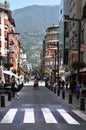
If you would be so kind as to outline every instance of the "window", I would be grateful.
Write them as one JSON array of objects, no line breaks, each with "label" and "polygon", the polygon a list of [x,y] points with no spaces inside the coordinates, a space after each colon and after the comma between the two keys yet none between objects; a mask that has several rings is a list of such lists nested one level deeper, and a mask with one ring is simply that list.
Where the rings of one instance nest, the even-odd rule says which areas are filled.
[{"label": "window", "polygon": [[69,49],[69,37],[65,37],[65,49]]},{"label": "window", "polygon": [[60,11],[60,15],[62,15],[62,8]]}]

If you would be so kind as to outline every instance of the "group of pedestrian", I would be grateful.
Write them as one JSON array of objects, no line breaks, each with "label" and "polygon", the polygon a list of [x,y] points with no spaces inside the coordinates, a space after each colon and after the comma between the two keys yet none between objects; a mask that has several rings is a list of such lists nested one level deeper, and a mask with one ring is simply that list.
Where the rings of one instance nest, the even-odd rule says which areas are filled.
[{"label": "group of pedestrian", "polygon": [[78,101],[80,97],[81,85],[79,81],[71,80],[68,82],[68,80],[64,80],[66,81],[62,80],[62,82],[60,79],[58,83],[59,88],[64,89],[64,87],[67,89],[69,85],[70,92],[73,94],[76,94],[76,98]]},{"label": "group of pedestrian", "polygon": [[15,98],[19,98],[19,92],[22,87],[23,84],[20,83],[20,79],[19,78],[15,78],[15,76],[12,76],[9,81],[5,81],[5,84],[3,81],[1,77],[0,78],[0,92],[1,92],[6,89],[8,91],[7,89],[9,85],[11,87],[8,89],[10,89],[12,93],[12,97]]},{"label": "group of pedestrian", "polygon": [[[81,85],[79,81],[77,81],[73,80],[73,79],[69,81],[68,79],[64,80],[59,79],[56,83],[55,81],[55,85],[59,86],[58,87],[58,89],[68,89],[69,88],[71,93],[74,94],[76,94],[76,98],[78,101],[80,97]],[[48,86],[48,79],[45,79],[45,86]]]}]

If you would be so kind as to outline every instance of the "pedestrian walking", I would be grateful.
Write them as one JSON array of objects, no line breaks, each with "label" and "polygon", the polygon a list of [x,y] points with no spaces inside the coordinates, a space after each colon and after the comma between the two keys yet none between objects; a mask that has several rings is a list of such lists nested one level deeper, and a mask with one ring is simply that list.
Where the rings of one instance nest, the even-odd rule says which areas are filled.
[{"label": "pedestrian walking", "polygon": [[4,92],[3,91],[4,85],[4,81],[3,83],[1,76],[0,78],[0,93]]},{"label": "pedestrian walking", "polygon": [[76,86],[74,80],[71,80],[70,83],[70,90],[72,94],[73,94]]},{"label": "pedestrian walking", "polygon": [[36,91],[38,88],[38,79],[36,77],[34,80],[34,86],[33,86]]},{"label": "pedestrian walking", "polygon": [[68,87],[68,80],[66,80],[65,82],[66,90]]},{"label": "pedestrian walking", "polygon": [[65,83],[64,79],[63,81],[62,79],[62,89],[64,89]]},{"label": "pedestrian walking", "polygon": [[79,100],[80,96],[80,85],[79,81],[77,81],[76,88],[76,99]]},{"label": "pedestrian walking", "polygon": [[16,81],[15,76],[12,76],[11,81],[11,88],[13,99],[15,97],[18,90],[17,82]]}]

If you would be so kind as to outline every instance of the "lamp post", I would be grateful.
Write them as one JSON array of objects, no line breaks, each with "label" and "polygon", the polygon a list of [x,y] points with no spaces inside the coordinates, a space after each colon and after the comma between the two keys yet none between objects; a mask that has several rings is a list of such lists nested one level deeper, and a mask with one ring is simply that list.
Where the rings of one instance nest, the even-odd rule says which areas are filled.
[{"label": "lamp post", "polygon": [[[81,19],[76,18],[72,18],[67,15],[64,15],[64,19],[66,20],[79,22],[78,23],[78,44],[77,48],[78,52],[78,62],[80,62],[80,50],[81,38]],[[80,71],[78,66],[77,71],[77,80],[81,79],[80,78],[80,76],[79,71]]]},{"label": "lamp post", "polygon": [[58,64],[57,68],[58,72],[58,82],[59,80],[59,42],[57,42],[57,56]]},{"label": "lamp post", "polygon": [[18,46],[19,44],[19,48],[18,59],[18,76],[20,76],[20,67],[19,69],[20,65],[20,42],[17,43],[19,43]]}]

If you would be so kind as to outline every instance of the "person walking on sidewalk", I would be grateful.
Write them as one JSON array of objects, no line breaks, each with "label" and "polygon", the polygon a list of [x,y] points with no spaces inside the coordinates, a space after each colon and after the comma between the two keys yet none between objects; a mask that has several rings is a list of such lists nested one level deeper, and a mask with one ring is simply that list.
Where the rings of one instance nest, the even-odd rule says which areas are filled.
[{"label": "person walking on sidewalk", "polygon": [[77,81],[76,88],[76,99],[79,100],[80,96],[80,85],[79,81]]}]

